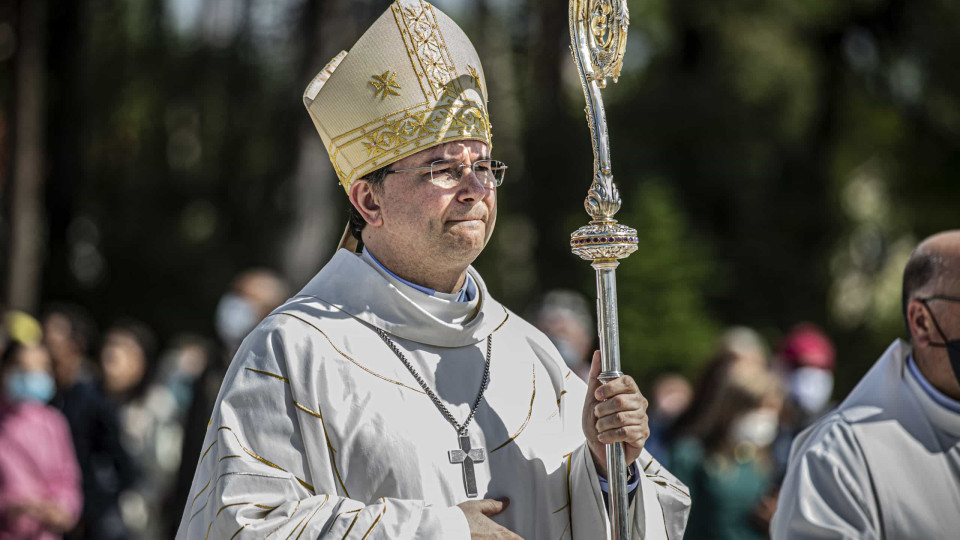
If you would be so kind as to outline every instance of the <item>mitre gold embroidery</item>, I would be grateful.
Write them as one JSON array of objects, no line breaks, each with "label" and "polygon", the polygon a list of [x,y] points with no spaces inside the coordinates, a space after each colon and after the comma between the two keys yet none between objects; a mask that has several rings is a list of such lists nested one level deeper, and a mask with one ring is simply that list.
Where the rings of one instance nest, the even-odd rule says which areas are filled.
[{"label": "mitre gold embroidery", "polygon": [[374,98],[379,96],[382,102],[387,96],[394,95],[399,96],[400,94],[397,90],[401,90],[401,86],[396,82],[396,73],[388,70],[381,75],[373,75],[371,80],[368,84],[372,85],[375,89]]}]

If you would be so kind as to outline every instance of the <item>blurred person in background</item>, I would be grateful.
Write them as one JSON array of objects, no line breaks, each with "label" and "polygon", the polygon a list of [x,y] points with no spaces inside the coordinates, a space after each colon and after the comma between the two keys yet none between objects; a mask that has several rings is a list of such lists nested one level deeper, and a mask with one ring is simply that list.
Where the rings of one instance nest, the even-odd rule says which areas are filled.
[{"label": "blurred person in background", "polygon": [[777,359],[780,374],[787,391],[787,398],[781,417],[780,432],[773,446],[773,452],[779,478],[785,473],[791,445],[795,436],[830,409],[836,362],[835,346],[822,329],[811,323],[801,323],[792,328],[782,341]]},{"label": "blurred person in background", "polygon": [[960,230],[937,234],[923,241],[911,255],[905,267],[902,290],[902,313],[911,341],[895,340],[835,411],[830,412],[796,438],[771,530],[772,538],[798,540],[832,538],[880,539],[957,538],[960,530],[960,336]]},{"label": "blurred person in background", "polygon": [[44,342],[51,352],[56,389],[51,404],[65,416],[69,425],[82,475],[84,504],[80,524],[68,536],[73,539],[92,540],[119,540],[129,538],[119,510],[119,495],[133,485],[136,478],[135,464],[121,443],[121,431],[116,412],[93,377],[88,354],[95,340],[95,326],[82,308],[70,305],[57,305],[47,309],[43,318]]},{"label": "blurred person in background", "polygon": [[179,465],[173,489],[164,511],[168,535],[174,537],[187,501],[197,462],[203,450],[202,445],[213,408],[229,364],[244,338],[269,314],[287,299],[289,292],[288,284],[275,272],[267,269],[255,268],[244,271],[235,278],[230,288],[221,298],[217,306],[214,321],[216,340],[209,348],[203,372],[192,384],[192,394],[183,427],[183,439]]},{"label": "blurred person in background", "polygon": [[693,399],[681,414],[664,430],[663,443],[671,449],[678,439],[690,433],[695,422],[704,416],[715,401],[719,387],[718,382],[725,380],[733,367],[742,364],[750,365],[760,368],[766,368],[768,364],[769,349],[761,335],[753,329],[742,326],[734,326],[725,330],[717,340],[713,353],[699,377],[693,392]]},{"label": "blurred person in background", "polygon": [[654,456],[662,456],[661,462],[664,466],[669,467],[669,450],[666,439],[666,435],[676,422],[690,406],[694,397],[693,387],[685,376],[675,373],[668,373],[657,378],[652,385],[650,408],[648,412],[650,435],[645,445],[646,449]]},{"label": "blurred person in background", "polygon": [[[77,524],[82,502],[80,473],[66,420],[57,410],[47,405],[55,390],[49,353],[40,343],[25,344],[11,337],[0,359],[0,540],[54,540]],[[20,333],[14,328],[13,336]]]},{"label": "blurred person in background", "polygon": [[671,456],[671,468],[680,480],[689,487],[691,497],[695,501],[685,539],[749,540],[766,538],[766,523],[759,516],[768,514],[766,496],[771,489],[772,465],[769,448],[778,433],[778,419],[783,400],[783,394],[778,380],[769,368],[754,357],[741,358],[728,350],[715,357],[697,388],[713,387],[713,391],[696,399],[701,402],[698,412],[674,446]]},{"label": "blurred person in background", "polygon": [[157,350],[156,338],[151,330],[141,322],[131,319],[125,319],[115,323],[105,332],[99,360],[102,372],[102,386],[107,398],[116,409],[121,427],[121,443],[136,465],[139,475],[136,483],[120,494],[119,503],[124,523],[132,537],[146,540],[160,538],[161,514],[153,510],[167,497],[178,464],[182,434],[176,399],[166,386],[154,379]]},{"label": "blurred person in background", "polygon": [[574,291],[558,289],[546,293],[540,302],[532,319],[535,326],[546,335],[557,348],[565,363],[575,374],[585,381],[589,373],[593,342],[597,329],[593,322],[592,311],[590,304],[583,295]]},{"label": "blurred person in background", "polygon": [[173,338],[161,357],[158,369],[158,378],[174,397],[178,416],[183,424],[193,397],[194,387],[197,381],[204,372],[210,359],[209,354],[211,347],[210,341],[191,334],[183,334]]}]

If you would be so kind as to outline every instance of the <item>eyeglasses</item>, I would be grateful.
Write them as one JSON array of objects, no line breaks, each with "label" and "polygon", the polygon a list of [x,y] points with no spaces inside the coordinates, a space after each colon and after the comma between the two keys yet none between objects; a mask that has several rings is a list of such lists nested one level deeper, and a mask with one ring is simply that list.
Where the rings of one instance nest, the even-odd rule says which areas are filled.
[{"label": "eyeglasses", "polygon": [[389,170],[385,174],[413,171],[430,171],[423,177],[429,176],[429,181],[439,187],[446,189],[457,187],[460,183],[466,169],[471,169],[481,183],[488,188],[498,187],[502,184],[508,166],[501,161],[489,159],[479,159],[470,164],[447,160],[437,160],[426,166],[401,169]]}]

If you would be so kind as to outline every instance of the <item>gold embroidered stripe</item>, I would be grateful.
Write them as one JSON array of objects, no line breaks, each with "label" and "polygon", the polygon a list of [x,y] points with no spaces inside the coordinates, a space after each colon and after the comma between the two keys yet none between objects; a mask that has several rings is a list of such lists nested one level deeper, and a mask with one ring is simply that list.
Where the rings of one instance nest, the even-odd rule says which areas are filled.
[{"label": "gold embroidered stripe", "polygon": [[[236,475],[249,476],[253,477],[274,479],[286,481],[290,481],[288,477],[272,476],[262,474],[237,471],[230,471],[232,472],[221,473],[213,483],[215,487],[208,493],[203,505],[196,512],[191,515],[188,525],[204,510],[209,502],[210,497],[214,492],[221,479],[227,476]],[[193,505],[191,503],[191,511]]]},{"label": "gold embroidered stripe", "polygon": [[366,532],[360,540],[366,540],[367,538],[374,529],[380,520],[385,514],[387,507],[388,506],[384,505],[383,509],[374,521],[371,526]]},{"label": "gold embroidered stripe", "polygon": [[265,371],[247,367],[246,370],[256,373],[268,376],[275,378],[289,384],[289,380],[287,378],[280,375]]},{"label": "gold embroidered stripe", "polygon": [[239,503],[234,503],[225,505],[220,508],[217,513],[215,517],[217,517],[226,509],[235,506],[252,504],[248,502],[241,502]]},{"label": "gold embroidered stripe", "polygon": [[202,464],[203,461],[207,454],[217,442],[215,439],[207,448],[203,453],[200,461],[198,464],[198,469],[200,464]]},{"label": "gold embroidered stripe", "polygon": [[671,483],[666,479],[657,475],[649,475],[648,473],[647,478],[651,479],[654,483],[665,487],[669,487],[680,493],[688,498],[690,498],[689,494]]},{"label": "gold embroidered stripe", "polygon": [[344,535],[342,540],[345,540],[355,525],[358,519],[360,514],[358,513],[357,513]]},{"label": "gold embroidered stripe", "polygon": [[313,518],[326,503],[326,498],[323,504],[317,507],[303,526],[296,538],[296,540],[299,540],[304,532],[305,532],[309,524]]},{"label": "gold embroidered stripe", "polygon": [[[294,400],[292,400],[295,407],[317,418],[321,421],[321,425],[327,446],[330,452],[331,464],[334,470],[335,475],[343,490],[345,496],[350,497],[343,481],[337,465],[336,460],[334,455],[336,452],[330,440],[318,402],[318,411],[314,411],[306,407]],[[283,380],[289,386],[289,381],[277,375],[267,372],[245,368],[251,371]],[[294,317],[301,321],[303,320],[298,317]]]},{"label": "gold embroidered stripe", "polygon": [[326,339],[333,349],[343,357],[358,367],[372,375],[386,381],[400,386],[421,394],[427,395],[424,391],[407,385],[379,374],[364,366],[341,350],[336,346],[328,335],[312,323],[296,315],[289,313],[283,312],[279,315],[285,315],[296,319],[310,326],[320,333]]},{"label": "gold embroidered stripe", "polygon": [[238,435],[228,426],[222,426],[217,430],[228,430],[233,434],[238,444],[245,453],[264,464],[268,466],[288,474],[291,474],[300,484],[311,492],[315,494],[315,490],[313,486],[274,463],[266,459],[244,446],[240,440]]},{"label": "gold embroidered stripe", "polygon": [[506,323],[508,321],[509,317],[510,316],[505,307],[501,306],[504,309],[505,317],[501,323],[494,329],[492,333],[494,333],[501,329]]},{"label": "gold embroidered stripe", "polygon": [[516,439],[524,430],[527,426],[532,416],[533,409],[536,393],[536,363],[535,361],[531,363],[533,367],[532,372],[532,392],[528,414],[519,429],[506,441],[489,452],[492,453],[497,451]]},{"label": "gold embroidered stripe", "polygon": [[240,533],[247,525],[246,524],[242,526],[231,536],[230,540],[234,540]]},{"label": "gold embroidered stripe", "polygon": [[265,540],[271,536],[282,528],[294,518],[299,509],[301,503],[298,499],[294,510],[287,519],[282,522],[279,526],[274,529],[263,538]]}]

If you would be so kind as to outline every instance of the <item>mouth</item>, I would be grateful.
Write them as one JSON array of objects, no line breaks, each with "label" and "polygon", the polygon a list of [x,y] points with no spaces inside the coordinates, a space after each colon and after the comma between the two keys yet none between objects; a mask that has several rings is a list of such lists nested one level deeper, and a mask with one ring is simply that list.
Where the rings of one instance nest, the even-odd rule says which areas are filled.
[{"label": "mouth", "polygon": [[464,218],[462,219],[454,219],[448,220],[448,223],[454,224],[461,223],[486,223],[486,218]]}]

